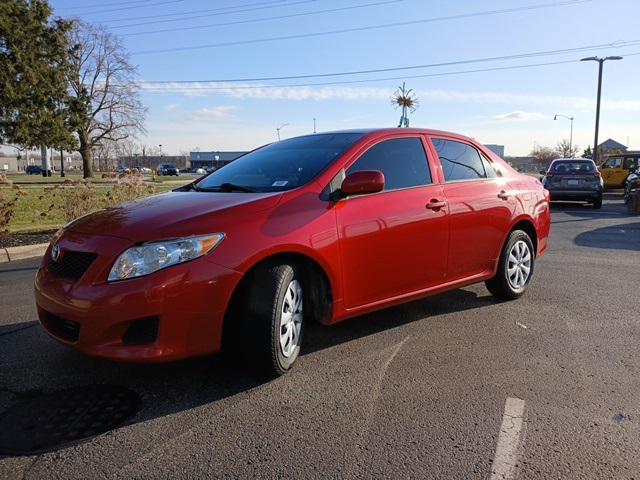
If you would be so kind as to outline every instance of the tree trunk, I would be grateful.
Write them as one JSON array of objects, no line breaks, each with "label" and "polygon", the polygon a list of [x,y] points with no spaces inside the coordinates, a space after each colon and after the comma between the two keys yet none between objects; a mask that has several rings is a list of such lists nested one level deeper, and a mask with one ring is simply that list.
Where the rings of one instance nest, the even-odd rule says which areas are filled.
[{"label": "tree trunk", "polygon": [[83,178],[89,178],[93,177],[93,166],[92,151],[91,147],[87,144],[81,142],[81,145],[79,151],[81,155],[83,162]]},{"label": "tree trunk", "polygon": [[49,176],[49,172],[50,168],[47,149],[46,145],[42,144],[41,145],[41,155],[42,175],[45,177]]}]

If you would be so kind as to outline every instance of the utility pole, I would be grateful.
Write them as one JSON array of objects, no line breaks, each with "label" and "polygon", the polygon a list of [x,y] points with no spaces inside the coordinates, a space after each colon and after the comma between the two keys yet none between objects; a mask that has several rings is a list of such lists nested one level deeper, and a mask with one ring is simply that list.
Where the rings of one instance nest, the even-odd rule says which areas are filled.
[{"label": "utility pole", "polygon": [[314,116],[313,121],[313,132],[314,134],[317,133],[316,130],[316,119]]},{"label": "utility pole", "polygon": [[621,60],[624,58],[620,56],[609,56],[604,58],[594,57],[581,58],[581,61],[596,61],[599,63],[598,76],[597,101],[596,108],[595,133],[594,140],[593,159],[594,163],[598,164],[599,149],[598,148],[599,121],[600,113],[601,95],[603,63],[608,60]]}]

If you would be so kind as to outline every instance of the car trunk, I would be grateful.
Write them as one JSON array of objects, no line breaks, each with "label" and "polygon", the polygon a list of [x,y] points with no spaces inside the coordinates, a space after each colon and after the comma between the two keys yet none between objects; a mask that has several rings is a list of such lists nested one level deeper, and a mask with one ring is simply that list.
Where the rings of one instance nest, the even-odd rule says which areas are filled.
[{"label": "car trunk", "polygon": [[599,177],[593,173],[585,173],[575,172],[577,173],[556,174],[548,175],[548,180],[551,187],[567,190],[576,189],[576,190],[589,189],[596,187],[599,181]]}]

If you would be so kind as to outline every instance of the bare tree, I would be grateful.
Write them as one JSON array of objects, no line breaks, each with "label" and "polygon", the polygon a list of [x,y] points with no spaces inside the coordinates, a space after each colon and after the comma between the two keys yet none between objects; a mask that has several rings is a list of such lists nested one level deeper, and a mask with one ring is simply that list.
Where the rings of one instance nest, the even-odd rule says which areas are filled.
[{"label": "bare tree", "polygon": [[577,155],[579,150],[579,146],[574,144],[572,145],[568,139],[563,139],[562,141],[558,142],[556,146],[556,150],[560,153],[563,158],[573,158]]},{"label": "bare tree", "polygon": [[94,146],[92,150],[92,164],[95,160],[98,170],[103,172],[115,170],[115,162],[114,158],[116,155],[116,143],[110,140],[104,140]]},{"label": "bare tree", "polygon": [[117,141],[115,146],[116,150],[116,155],[119,157],[134,157],[135,154],[138,153],[138,146],[134,141],[129,138]]},{"label": "bare tree", "polygon": [[549,147],[542,146],[538,146],[531,152],[531,156],[534,157],[535,161],[541,165],[548,166],[553,160],[558,158],[561,156],[560,153]]},{"label": "bare tree", "polygon": [[135,81],[136,67],[130,63],[129,56],[120,39],[101,26],[95,26],[77,20],[70,35],[72,69],[69,78],[73,123],[79,142],[79,151],[83,158],[84,178],[92,177],[92,155],[95,146],[103,142],[124,140],[144,130],[143,124],[146,113],[146,109],[140,100],[138,85]]}]

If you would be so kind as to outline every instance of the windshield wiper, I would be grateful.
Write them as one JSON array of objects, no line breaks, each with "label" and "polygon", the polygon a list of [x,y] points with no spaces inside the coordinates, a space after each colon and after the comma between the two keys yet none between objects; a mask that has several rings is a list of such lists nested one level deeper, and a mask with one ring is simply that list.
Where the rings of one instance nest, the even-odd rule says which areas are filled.
[{"label": "windshield wiper", "polygon": [[235,191],[238,192],[254,193],[258,191],[250,187],[235,184],[226,182],[218,186],[208,187],[204,188],[200,188],[201,191],[212,191],[233,192]]}]

